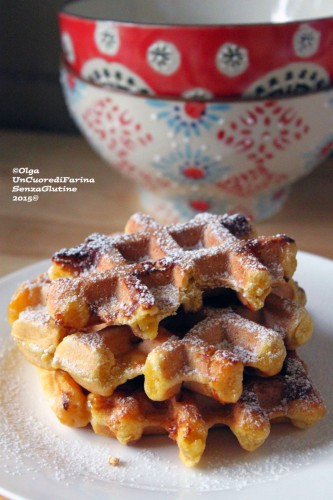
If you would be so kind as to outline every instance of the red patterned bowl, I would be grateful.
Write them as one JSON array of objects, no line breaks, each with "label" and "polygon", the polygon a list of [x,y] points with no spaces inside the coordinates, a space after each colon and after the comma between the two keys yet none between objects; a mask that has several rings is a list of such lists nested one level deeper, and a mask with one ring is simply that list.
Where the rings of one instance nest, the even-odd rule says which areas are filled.
[{"label": "red patterned bowl", "polygon": [[67,3],[59,14],[59,21],[63,51],[68,64],[84,78],[98,84],[130,91],[163,96],[209,99],[215,97],[236,96],[274,97],[324,88],[333,81],[333,2],[326,0],[270,0],[165,0],[80,0]]},{"label": "red patterned bowl", "polygon": [[203,210],[215,213],[241,212],[256,220],[268,218],[282,206],[291,185],[299,178],[307,174],[333,151],[333,88],[297,96],[274,99],[230,100],[201,101],[144,96],[98,86],[81,78],[64,64],[61,73],[61,82],[67,106],[72,117],[81,132],[96,152],[107,162],[138,185],[143,209],[165,221],[188,220]]}]

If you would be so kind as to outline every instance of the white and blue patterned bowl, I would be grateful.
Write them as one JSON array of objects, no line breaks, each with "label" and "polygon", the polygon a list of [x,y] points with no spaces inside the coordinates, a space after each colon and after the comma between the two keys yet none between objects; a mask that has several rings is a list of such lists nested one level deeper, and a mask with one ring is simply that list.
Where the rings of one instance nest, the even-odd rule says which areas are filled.
[{"label": "white and blue patterned bowl", "polygon": [[240,211],[257,220],[269,217],[281,207],[287,196],[290,184],[309,172],[329,155],[333,148],[333,89],[292,97],[270,100],[226,101],[207,102],[149,98],[100,87],[85,81],[63,66],[61,72],[61,81],[68,109],[77,126],[95,151],[106,161],[138,184],[144,209],[165,221],[186,220],[200,211],[209,211],[217,213]]}]

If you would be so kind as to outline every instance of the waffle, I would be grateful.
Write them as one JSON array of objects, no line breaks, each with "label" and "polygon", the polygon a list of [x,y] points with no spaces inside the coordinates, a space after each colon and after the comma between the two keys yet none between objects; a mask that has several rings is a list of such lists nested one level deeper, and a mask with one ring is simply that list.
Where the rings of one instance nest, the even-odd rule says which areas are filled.
[{"label": "waffle", "polygon": [[115,437],[123,444],[138,440],[143,434],[166,433],[178,444],[182,461],[189,466],[197,464],[204,452],[208,430],[215,426],[229,426],[244,449],[255,450],[269,435],[271,422],[289,420],[297,427],[306,428],[322,418],[325,412],[324,406],[295,350],[312,336],[312,321],[305,308],[306,294],[292,278],[296,265],[296,247],[294,241],[284,235],[258,237],[247,219],[241,215],[225,216],[201,214],[188,223],[162,226],[149,216],[137,213],[128,220],[125,234],[104,235],[93,234],[77,247],[61,250],[53,256],[50,270],[32,281],[23,283],[13,296],[8,312],[13,338],[27,360],[38,367],[42,383],[53,410],[61,422],[72,427],[84,427],[90,423],[96,433]]},{"label": "waffle", "polygon": [[17,320],[21,312],[28,308],[32,308],[46,304],[46,297],[47,297],[50,280],[47,273],[43,273],[34,280],[26,281],[22,282],[12,297],[8,307],[8,321],[11,325],[16,320]]},{"label": "waffle", "polygon": [[298,282],[297,282],[292,279],[290,279],[281,283],[275,284],[272,288],[272,292],[282,298],[290,300],[293,302],[303,306],[305,306],[307,301],[305,290],[299,286]]},{"label": "waffle", "polygon": [[87,402],[87,395],[84,391],[72,378],[68,373],[60,370],[45,370],[39,367],[38,371],[43,389],[48,397],[50,405],[53,411],[62,424],[72,427],[85,427],[90,423],[91,416]]},{"label": "waffle", "polygon": [[17,289],[12,298],[8,308],[8,320],[12,327],[11,334],[14,339],[16,344],[28,361],[35,365],[46,369],[50,369],[56,348],[65,336],[72,331],[56,323],[50,316],[45,306],[50,280],[45,272],[33,280],[23,282]]},{"label": "waffle", "polygon": [[[160,326],[158,336],[153,340],[139,340],[127,326],[110,326],[99,331],[67,333],[49,317],[44,307],[23,311],[18,319],[13,323],[12,335],[21,351],[30,362],[44,369],[61,369],[67,372],[83,387],[91,392],[106,396],[111,395],[116,388],[127,381],[140,375],[145,375],[146,390],[150,398],[156,400],[163,400],[178,392],[183,382],[190,384],[200,392],[210,395],[222,401],[232,402],[237,400],[241,394],[244,366],[252,366],[265,375],[275,374],[280,370],[285,356],[285,349],[283,341],[279,333],[244,319],[229,308],[216,310],[208,309],[201,311],[200,315],[185,315],[185,320],[189,323],[190,317],[193,327],[182,339],[173,334],[173,324],[169,325],[168,330]],[[184,321],[184,317],[178,316],[174,320]]]},{"label": "waffle", "polygon": [[201,312],[200,317],[194,319],[195,326],[181,339],[168,330],[161,327],[158,336],[153,340],[144,340],[139,342],[128,327],[110,327],[99,332],[67,335],[55,351],[52,367],[67,371],[78,383],[91,392],[106,396],[111,394],[120,384],[139,375],[145,375],[145,391],[152,400],[164,400],[179,392],[183,382],[198,391],[213,397],[223,402],[234,402],[241,396],[244,366],[252,366],[266,375],[276,374],[281,369],[286,351],[280,334],[242,318],[230,309],[206,309]]},{"label": "waffle", "polygon": [[234,434],[244,450],[253,451],[263,444],[270,432],[270,423],[289,421],[295,426],[302,429],[308,428],[324,417],[325,407],[319,394],[308,377],[305,367],[295,352],[289,352],[285,361],[281,373],[271,378],[250,377],[246,380],[241,398],[235,403],[223,405],[212,399],[184,390],[177,396],[163,402],[152,402],[144,392],[140,382],[134,384],[128,383],[116,390],[112,396],[104,397],[91,393],[86,396],[81,387],[77,384],[63,371],[48,371],[39,369],[44,390],[50,401],[53,410],[61,422],[67,425],[81,427],[90,422],[95,433],[117,438],[120,443],[126,444],[139,440],[143,434],[167,433],[171,439],[177,442],[181,459],[186,466],[193,466],[199,462],[205,449],[208,430],[215,426],[228,426]]},{"label": "waffle", "polygon": [[91,392],[106,396],[111,395],[118,386],[144,373],[147,352],[167,339],[171,335],[161,328],[157,338],[153,340],[140,341],[127,326],[111,326],[97,332],[81,333],[75,333],[66,337],[56,349],[51,367],[64,370],[68,373],[83,387]]},{"label": "waffle", "polygon": [[[287,348],[293,350],[308,342],[312,336],[313,324],[311,317],[303,305],[292,300],[281,296],[276,293],[272,293],[266,298],[265,305],[260,311],[251,311],[242,306],[234,306],[234,311],[243,317],[256,323],[279,332],[284,340],[285,344]],[[295,297],[295,300],[299,300],[304,301],[301,289],[298,293],[300,297]]]},{"label": "waffle", "polygon": [[113,326],[81,332],[66,329],[55,323],[42,304],[24,309],[12,326],[12,335],[21,351],[30,362],[44,369],[61,369],[68,372],[85,390],[108,397],[121,384],[140,375],[145,375],[145,386],[148,396],[154,400],[165,400],[179,391],[183,383],[195,390],[224,402],[236,402],[241,393],[244,367],[252,367],[265,376],[275,375],[281,368],[285,355],[284,339],[287,347],[297,347],[308,340],[312,332],[312,321],[304,307],[287,299],[271,294],[266,300],[265,308],[257,312],[251,312],[229,299],[229,307],[216,309],[206,308],[197,313],[186,313],[179,311],[177,315],[164,321],[155,340],[142,340],[135,336],[128,326]]},{"label": "waffle", "polygon": [[[146,393],[152,400],[164,400],[178,393],[183,383],[190,389],[210,396],[222,402],[236,402],[242,391],[243,368],[248,366],[261,375],[270,376],[277,374],[281,369],[286,353],[283,340],[288,347],[293,349],[308,341],[312,333],[312,321],[304,307],[272,294],[266,300],[265,307],[257,313],[251,313],[243,306],[235,306],[223,309],[208,308],[201,311],[193,326],[181,340],[173,337],[148,353],[144,372]],[[184,323],[187,316],[180,318],[170,318],[169,322]]]},{"label": "waffle", "polygon": [[69,331],[60,325],[57,325],[49,315],[45,307],[38,305],[35,307],[28,307],[21,312],[18,318],[14,322],[12,326],[11,334],[17,346],[28,361],[36,366],[47,369],[51,369],[54,356],[56,349],[63,339],[68,335]]},{"label": "waffle", "polygon": [[273,287],[292,277],[296,266],[296,247],[294,241],[284,235],[256,238],[254,230],[246,218],[240,215],[220,216],[201,214],[188,223],[169,226],[163,226],[147,215],[137,214],[130,218],[126,226],[127,235],[111,236],[93,234],[83,244],[71,249],[64,249],[54,255],[50,274],[51,282],[47,302],[49,313],[57,322],[65,327],[81,329],[94,324],[127,324],[141,338],[153,338],[157,336],[159,322],[177,311],[180,305],[191,312],[201,309],[203,291],[225,287],[236,291],[241,302],[252,310],[260,310]]}]

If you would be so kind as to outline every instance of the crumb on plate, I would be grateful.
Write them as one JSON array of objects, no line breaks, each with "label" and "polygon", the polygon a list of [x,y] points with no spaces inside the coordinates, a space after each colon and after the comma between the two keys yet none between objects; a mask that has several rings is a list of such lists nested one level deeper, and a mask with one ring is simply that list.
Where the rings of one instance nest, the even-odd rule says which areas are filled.
[{"label": "crumb on plate", "polygon": [[108,461],[108,463],[112,466],[118,466],[120,461],[121,460],[117,457],[109,456]]}]

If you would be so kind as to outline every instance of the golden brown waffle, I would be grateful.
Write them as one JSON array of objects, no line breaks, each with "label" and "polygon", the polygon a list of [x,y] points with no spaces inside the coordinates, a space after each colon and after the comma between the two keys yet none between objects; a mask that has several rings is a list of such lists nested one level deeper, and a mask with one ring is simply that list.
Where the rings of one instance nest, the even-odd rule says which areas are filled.
[{"label": "golden brown waffle", "polygon": [[49,369],[57,368],[66,371],[85,389],[100,395],[110,395],[121,384],[140,375],[145,375],[147,393],[151,399],[163,400],[178,392],[184,381],[200,392],[210,395],[222,401],[232,402],[237,400],[241,394],[244,366],[250,366],[267,375],[275,374],[280,370],[285,356],[285,349],[283,341],[279,333],[256,324],[236,314],[229,308],[217,310],[205,309],[198,315],[185,315],[185,320],[193,325],[189,332],[181,339],[161,326],[155,340],[139,340],[127,326],[114,326],[91,332],[66,332],[49,318],[44,307],[23,311],[18,320],[13,323],[12,335],[21,351],[30,362],[42,368]]},{"label": "golden brown waffle", "polygon": [[[189,388],[210,396],[222,402],[236,402],[242,391],[242,372],[244,367],[251,367],[262,375],[269,376],[275,375],[280,371],[285,355],[284,338],[287,348],[294,349],[310,339],[312,332],[312,321],[304,307],[272,294],[267,299],[264,308],[257,312],[250,312],[243,306],[234,306],[224,309],[205,309],[195,316],[194,325],[181,340],[174,337],[149,352],[145,365],[145,391],[150,398],[156,400],[164,400],[178,393],[183,383]],[[174,331],[172,324],[183,323],[191,316],[188,314],[182,317],[171,318],[164,326]]]},{"label": "golden brown waffle", "polygon": [[65,336],[73,332],[56,323],[50,316],[45,306],[50,281],[46,272],[33,280],[23,282],[17,289],[12,298],[8,308],[8,320],[12,327],[11,334],[14,339],[16,344],[28,361],[42,368],[49,369],[52,367],[52,361],[56,348]]},{"label": "golden brown waffle", "polygon": [[11,334],[17,346],[28,361],[36,366],[47,369],[51,369],[53,359],[56,349],[61,342],[71,331],[55,323],[48,313],[45,307],[38,305],[38,306],[25,308],[20,314],[18,318],[13,322],[12,327]]},{"label": "golden brown waffle", "polygon": [[[212,397],[222,402],[236,402],[242,393],[244,367],[251,367],[266,375],[273,375],[279,372],[282,366],[286,353],[282,338],[278,333],[241,317],[229,308],[224,309],[204,309],[192,319],[193,325],[182,339],[174,336],[154,349],[148,354],[144,369],[145,381],[145,390],[149,398],[156,400],[163,400],[168,399],[178,393],[184,383],[190,389]],[[188,315],[182,321],[188,321]]]},{"label": "golden brown waffle", "polygon": [[194,390],[213,397],[222,402],[235,402],[241,396],[244,366],[251,366],[266,375],[274,375],[280,371],[286,354],[284,344],[280,334],[241,317],[229,309],[204,309],[198,317],[192,318],[193,326],[182,339],[160,327],[159,333],[155,340],[144,340],[139,342],[128,327],[110,327],[98,332],[67,335],[56,349],[52,366],[66,371],[82,386],[89,391],[102,395],[109,395],[121,384],[139,375],[145,375],[145,389],[151,400],[164,400],[179,392],[184,382]]},{"label": "golden brown waffle", "polygon": [[8,309],[8,322],[11,324],[17,319],[22,311],[29,307],[34,307],[46,304],[46,299],[50,280],[46,272],[37,277],[36,279],[28,281],[23,281],[17,289],[11,299]]},{"label": "golden brown waffle", "polygon": [[[287,349],[295,349],[309,341],[312,335],[313,327],[313,323],[311,317],[303,305],[292,300],[278,295],[276,293],[272,293],[266,298],[265,305],[260,311],[251,311],[243,306],[233,306],[234,311],[243,317],[280,333],[285,342]],[[296,300],[302,300],[302,297],[295,297]]]},{"label": "golden brown waffle", "polygon": [[247,219],[241,215],[221,216],[202,214],[186,224],[162,226],[149,216],[137,213],[127,222],[126,233],[109,236],[94,234],[77,247],[56,252],[50,272],[21,285],[13,296],[8,313],[14,340],[29,362],[38,365],[43,387],[59,420],[69,426],[84,427],[90,422],[95,432],[115,437],[122,443],[134,442],[144,434],[166,432],[177,442],[183,462],[189,466],[197,464],[203,454],[209,427],[228,425],[244,449],[254,450],[264,442],[270,431],[270,422],[287,420],[304,429],[323,417],[326,408],[308,378],[303,364],[292,350],[308,341],[312,333],[312,321],[304,307],[306,299],[305,293],[292,279],[296,264],[296,245],[288,236],[258,237]]},{"label": "golden brown waffle", "polygon": [[53,280],[48,295],[48,308],[51,316],[63,326],[81,329],[90,325],[101,323],[130,325],[137,336],[144,338],[153,338],[157,335],[158,325],[162,319],[171,315],[182,305],[187,310],[197,311],[202,305],[202,291],[225,286],[235,290],[243,303],[252,310],[261,309],[273,286],[292,277],[296,266],[296,247],[294,241],[284,235],[254,238],[254,231],[245,217],[238,215],[232,216],[198,215],[190,223],[162,226],[148,215],[136,214],[127,223],[126,232],[131,234],[117,236],[93,235],[80,246],[54,254],[50,276]]},{"label": "golden brown waffle", "polygon": [[225,425],[229,427],[245,450],[252,451],[261,446],[270,433],[270,423],[285,421],[289,421],[298,428],[308,428],[324,417],[325,407],[319,394],[308,377],[305,367],[295,352],[289,352],[280,375],[265,379],[254,377],[248,378],[244,386],[243,394],[237,403],[222,405],[212,399],[184,390],[177,396],[163,402],[154,402],[149,399],[142,388],[128,383],[117,389],[112,396],[106,397],[90,394],[86,397],[80,386],[68,378],[68,374],[61,371],[48,371],[40,370],[44,389],[58,418],[67,425],[82,426],[89,420],[96,433],[114,437],[124,444],[136,441],[144,434],[152,434],[165,432],[178,444],[181,460],[188,466],[196,465],[200,460],[205,448],[209,427]]},{"label": "golden brown waffle", "polygon": [[281,283],[275,284],[272,288],[272,292],[277,295],[285,299],[289,299],[295,303],[305,306],[307,301],[305,290],[299,286],[298,282],[294,281],[293,279],[289,279],[289,280]]},{"label": "golden brown waffle", "polygon": [[87,402],[87,394],[71,377],[68,373],[60,370],[45,370],[39,367],[38,371],[44,392],[48,396],[50,405],[53,411],[61,422],[65,425],[72,427],[86,427],[90,421],[91,416]]},{"label": "golden brown waffle", "polygon": [[83,387],[91,392],[102,395],[111,395],[118,386],[144,373],[147,353],[171,336],[161,328],[157,338],[153,340],[140,341],[127,326],[112,326],[97,332],[83,333],[76,333],[66,336],[56,349],[51,367],[61,369],[67,372]]},{"label": "golden brown waffle", "polygon": [[243,306],[229,301],[231,307],[220,309],[207,308],[198,313],[180,313],[164,322],[164,328],[160,327],[156,340],[139,340],[127,326],[115,326],[81,332],[65,329],[55,323],[42,305],[26,308],[12,325],[12,335],[21,351],[30,362],[42,368],[49,369],[59,368],[66,371],[84,388],[97,394],[108,396],[120,385],[139,375],[145,375],[147,393],[152,400],[164,400],[177,393],[184,382],[192,389],[211,396],[222,402],[235,402],[241,394],[244,367],[250,367],[267,376],[276,374],[281,368],[285,355],[284,339],[288,347],[296,348],[309,339],[312,332],[312,321],[303,306],[271,294],[266,300],[264,308],[257,312],[250,312]]}]

